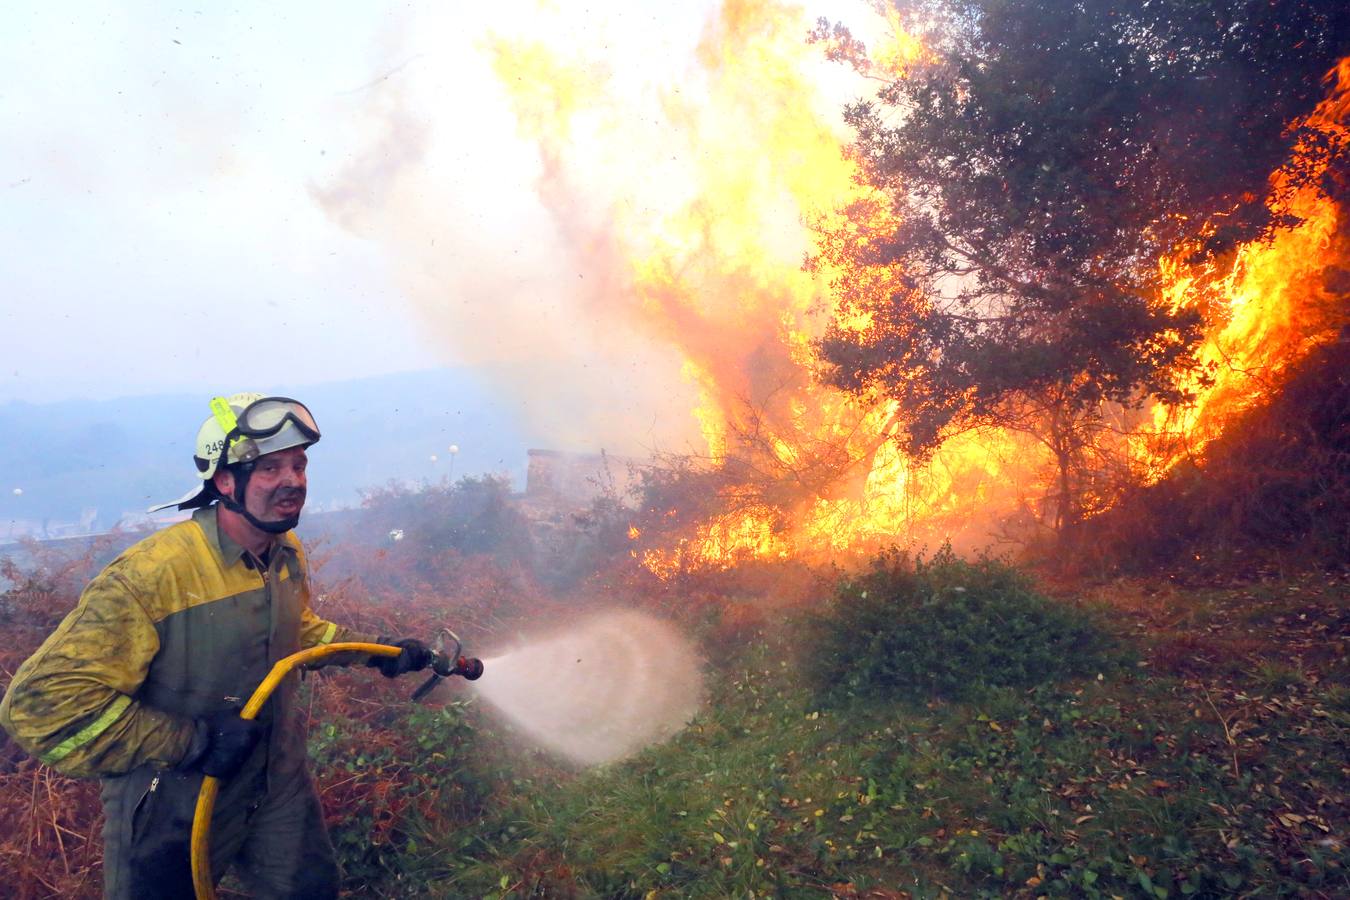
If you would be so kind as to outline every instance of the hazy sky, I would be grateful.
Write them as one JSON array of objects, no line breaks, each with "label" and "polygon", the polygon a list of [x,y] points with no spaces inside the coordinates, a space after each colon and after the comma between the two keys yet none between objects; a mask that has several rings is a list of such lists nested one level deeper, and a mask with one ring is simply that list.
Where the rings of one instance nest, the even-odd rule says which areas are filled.
[{"label": "hazy sky", "polygon": [[[598,389],[679,371],[659,347],[642,348],[606,325],[593,329],[608,361],[574,383],[557,384],[593,346],[545,360],[555,330],[562,344],[577,314],[561,311],[574,270],[536,191],[540,168],[537,146],[522,139],[484,47],[493,37],[585,46],[620,84],[677,77],[715,2],[690,3],[406,3],[387,13],[385,5],[304,2],[188,5],[7,3],[0,46],[0,402],[196,390],[229,374],[241,386],[316,382],[441,365],[484,366],[518,374],[517,395],[541,382],[540,415],[569,404],[594,408]],[[525,327],[485,327],[503,308],[528,317]],[[384,191],[414,192],[417,203],[387,204]],[[634,387],[628,411],[655,419]],[[383,209],[381,220],[353,213],[366,204]],[[424,245],[414,252],[390,253],[391,242]],[[415,205],[417,217],[387,220]]]},{"label": "hazy sky", "polygon": [[[530,149],[519,142],[476,43],[492,30],[515,31],[529,4],[477,5],[431,14],[447,4],[405,5],[388,14],[384,4],[49,4],[7,3],[0,38],[0,279],[0,400],[113,395],[192,385],[204,371],[222,366],[253,373],[259,382],[321,380],[454,362],[402,304],[379,247],[345,232],[310,197],[361,147],[364,108],[383,79],[414,78],[431,64],[460,78],[443,97],[445,106],[411,114],[456,122],[460,139],[449,180],[498,185],[492,209],[476,202],[448,212],[462,225],[502,232],[511,213],[529,216]],[[498,247],[508,257],[529,239],[513,228]]]}]

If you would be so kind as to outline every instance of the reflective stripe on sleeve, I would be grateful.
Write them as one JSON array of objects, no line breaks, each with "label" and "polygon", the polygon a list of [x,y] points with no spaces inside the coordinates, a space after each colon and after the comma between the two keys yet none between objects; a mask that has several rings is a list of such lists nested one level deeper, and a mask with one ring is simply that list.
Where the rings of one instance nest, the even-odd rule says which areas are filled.
[{"label": "reflective stripe on sleeve", "polygon": [[337,630],[337,625],[334,623],[329,623],[327,628],[318,641],[319,644],[327,644],[331,642],[336,634]]},{"label": "reflective stripe on sleeve", "polygon": [[126,695],[119,695],[97,719],[87,725],[75,734],[67,738],[51,750],[39,757],[40,761],[47,764],[53,764],[63,759],[75,750],[99,736],[127,709],[132,699]]}]

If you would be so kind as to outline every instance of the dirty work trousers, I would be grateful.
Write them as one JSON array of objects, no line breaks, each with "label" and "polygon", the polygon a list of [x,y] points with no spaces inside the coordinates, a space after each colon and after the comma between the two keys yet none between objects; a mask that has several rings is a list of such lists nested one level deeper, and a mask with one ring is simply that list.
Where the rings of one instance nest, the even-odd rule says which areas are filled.
[{"label": "dirty work trousers", "polygon": [[[309,773],[303,769],[268,792],[266,772],[254,772],[222,785],[211,825],[212,876],[217,882],[231,864],[256,898],[323,900],[338,897],[339,879],[333,848],[325,830],[319,801]],[[104,838],[105,895],[110,900],[190,900],[194,897],[190,860],[190,832],[202,774],[155,770],[144,766],[128,774],[104,780],[102,794],[105,813]]]}]

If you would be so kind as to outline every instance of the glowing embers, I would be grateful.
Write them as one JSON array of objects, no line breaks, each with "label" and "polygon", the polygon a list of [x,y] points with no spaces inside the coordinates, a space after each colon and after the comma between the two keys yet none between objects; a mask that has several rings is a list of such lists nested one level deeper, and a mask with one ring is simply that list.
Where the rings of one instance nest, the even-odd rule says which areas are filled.
[{"label": "glowing embers", "polygon": [[782,559],[794,555],[795,545],[788,533],[781,513],[755,499],[747,488],[733,487],[724,490],[719,500],[728,511],[716,514],[694,526],[692,535],[676,538],[671,546],[647,549],[642,556],[642,564],[650,571],[664,579],[681,572],[728,568],[739,563],[760,559]]},{"label": "glowing embers", "polygon": [[[767,484],[725,484],[717,490],[717,512],[682,528],[676,524],[647,531],[663,542],[640,552],[644,567],[664,579],[680,573],[725,569],[745,562],[793,559],[808,561],[842,560],[852,555],[865,556],[900,542],[936,547],[955,536],[972,535],[967,545],[977,547],[1002,520],[1023,510],[1038,520],[1047,489],[1043,449],[1030,438],[1000,429],[971,430],[952,439],[922,464],[906,456],[893,441],[874,439],[868,455],[860,460],[855,480],[839,476],[823,484],[833,495],[781,487],[791,482],[784,476]],[[673,523],[681,517],[680,509],[670,509],[664,518]],[[778,488],[778,503],[768,502],[764,495]]]}]

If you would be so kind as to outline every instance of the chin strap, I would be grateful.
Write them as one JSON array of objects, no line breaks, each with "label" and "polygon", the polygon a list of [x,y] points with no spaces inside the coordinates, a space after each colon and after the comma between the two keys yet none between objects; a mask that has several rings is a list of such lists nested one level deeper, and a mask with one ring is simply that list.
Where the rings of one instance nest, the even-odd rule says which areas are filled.
[{"label": "chin strap", "polygon": [[241,509],[242,515],[253,525],[261,530],[273,534],[282,534],[292,530],[299,524],[299,515],[275,521],[266,521],[258,519],[246,510]]},{"label": "chin strap", "polygon": [[233,467],[235,478],[235,496],[231,498],[221,493],[212,486],[222,505],[245,518],[249,523],[260,530],[272,534],[282,534],[295,528],[299,521],[299,515],[273,521],[260,520],[245,508],[244,503],[245,490],[253,469],[252,463],[242,463]]}]

